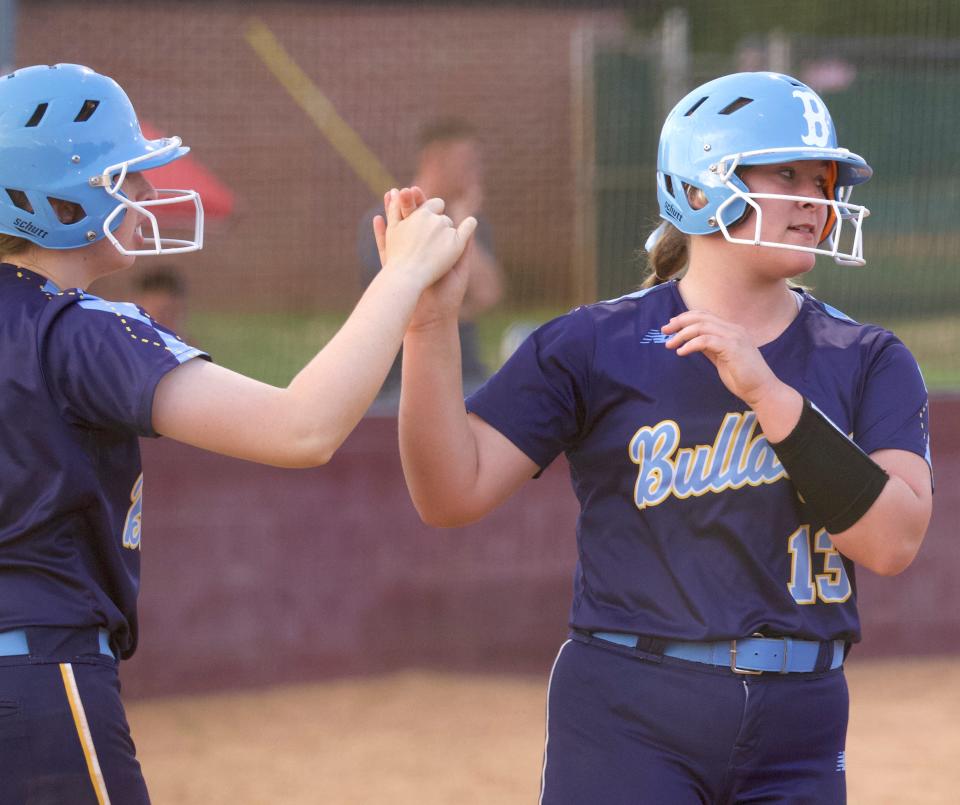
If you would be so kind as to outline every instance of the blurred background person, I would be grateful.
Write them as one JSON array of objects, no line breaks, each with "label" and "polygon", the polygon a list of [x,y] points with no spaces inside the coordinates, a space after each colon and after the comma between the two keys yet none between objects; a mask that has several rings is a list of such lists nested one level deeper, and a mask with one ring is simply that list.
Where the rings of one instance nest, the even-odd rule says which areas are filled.
[{"label": "blurred background person", "polygon": [[[422,128],[418,137],[417,171],[410,184],[421,188],[427,197],[442,197],[446,202],[445,212],[457,224],[468,216],[474,216],[479,221],[473,242],[463,258],[469,265],[469,281],[459,320],[459,329],[463,388],[466,395],[476,389],[489,376],[489,368],[482,362],[476,319],[499,303],[504,291],[503,271],[496,257],[491,229],[487,220],[480,214],[484,197],[482,151],[476,129],[468,122],[459,118],[447,117],[431,121]],[[378,205],[365,213],[359,225],[357,248],[365,288],[381,268],[372,226],[374,216],[383,212]],[[375,413],[395,413],[399,399],[402,352],[396,359],[371,411]]]},{"label": "blurred background person", "polygon": [[152,267],[136,274],[133,280],[132,301],[145,310],[153,320],[183,336],[187,307],[187,288],[186,283],[178,269],[169,263]]}]

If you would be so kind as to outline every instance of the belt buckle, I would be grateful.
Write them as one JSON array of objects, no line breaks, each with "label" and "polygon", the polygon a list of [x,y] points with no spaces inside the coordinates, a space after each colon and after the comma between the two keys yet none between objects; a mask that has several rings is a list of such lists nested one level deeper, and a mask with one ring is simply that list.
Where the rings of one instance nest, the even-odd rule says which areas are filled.
[{"label": "belt buckle", "polygon": [[[730,640],[730,670],[736,674],[745,675],[761,675],[765,672],[762,670],[752,670],[739,668],[736,661],[737,655],[737,639]],[[784,669],[786,666],[786,658],[784,658]]]}]

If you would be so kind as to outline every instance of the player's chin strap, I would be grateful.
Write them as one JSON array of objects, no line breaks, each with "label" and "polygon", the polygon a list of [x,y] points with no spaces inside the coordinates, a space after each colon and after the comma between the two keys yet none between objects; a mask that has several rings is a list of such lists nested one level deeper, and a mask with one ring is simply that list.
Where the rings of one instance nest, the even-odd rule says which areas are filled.
[{"label": "player's chin strap", "polygon": [[[106,167],[100,176],[91,180],[91,184],[98,184],[113,198],[119,202],[117,206],[104,220],[103,229],[105,236],[121,254],[131,256],[173,254],[197,251],[203,247],[204,213],[200,195],[193,190],[156,189],[157,198],[144,201],[133,201],[119,191],[128,173],[137,170],[137,164],[154,159],[180,147],[183,141],[178,137],[172,137],[167,145],[136,158]],[[162,238],[160,234],[158,220],[150,208],[175,204],[193,204],[193,235],[191,239]],[[116,218],[128,209],[142,215],[150,224],[151,235],[144,237],[145,243],[153,245],[142,249],[128,249],[121,244],[109,227]]]},{"label": "player's chin strap", "polygon": [[845,531],[859,521],[881,494],[889,478],[885,470],[863,451],[805,397],[801,415],[795,427],[784,440],[770,445],[788,474],[797,491],[829,533],[835,534]]}]

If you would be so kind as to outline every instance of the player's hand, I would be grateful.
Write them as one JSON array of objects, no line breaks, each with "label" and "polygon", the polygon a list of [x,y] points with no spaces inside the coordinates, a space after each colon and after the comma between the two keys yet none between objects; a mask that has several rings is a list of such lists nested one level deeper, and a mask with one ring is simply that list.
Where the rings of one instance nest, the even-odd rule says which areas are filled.
[{"label": "player's hand", "polygon": [[[392,190],[388,195],[385,227],[382,232],[384,264],[384,270],[400,270],[408,272],[418,280],[422,288],[429,287],[451,269],[463,253],[476,227],[476,218],[468,217],[456,228],[448,216],[444,215],[444,201],[436,197],[418,204],[420,196],[408,187],[400,191]],[[375,235],[380,228],[375,222]]]},{"label": "player's hand", "polygon": [[[456,320],[461,317],[465,299],[469,296],[472,271],[476,264],[470,255],[476,247],[471,239],[460,258],[451,270],[425,291],[421,296],[409,326],[414,329],[425,328],[445,320]],[[479,209],[482,195],[468,194],[456,203],[447,206],[446,211],[455,223],[464,221]]]},{"label": "player's hand", "polygon": [[409,188],[404,188],[398,191],[394,189],[386,192],[384,196],[384,216],[376,215],[373,220],[373,229],[382,268],[386,261],[386,230],[387,226],[385,216],[390,204],[392,194],[399,193],[400,209],[400,220],[407,218],[419,207],[427,201],[425,194],[417,185]]},{"label": "player's hand", "polygon": [[664,345],[682,357],[701,352],[714,364],[722,381],[729,391],[752,407],[766,397],[774,389],[782,384],[767,364],[759,350],[752,342],[746,329],[705,311],[688,311],[670,319],[661,329],[664,334],[672,336]]},{"label": "player's hand", "polygon": [[422,329],[444,320],[459,320],[460,310],[469,284],[470,270],[469,251],[474,248],[472,242],[467,245],[463,255],[450,271],[423,292],[412,317],[409,327],[415,329]]}]

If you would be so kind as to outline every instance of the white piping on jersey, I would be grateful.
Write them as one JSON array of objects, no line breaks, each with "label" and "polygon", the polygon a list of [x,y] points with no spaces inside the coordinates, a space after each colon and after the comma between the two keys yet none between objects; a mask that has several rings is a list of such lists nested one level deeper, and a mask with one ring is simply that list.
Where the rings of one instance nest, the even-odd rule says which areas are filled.
[{"label": "white piping on jersey", "polygon": [[573,640],[567,639],[561,646],[551,668],[548,684],[546,699],[545,734],[540,796],[538,800],[538,805],[542,805],[545,791],[545,781],[547,765],[547,755],[549,740],[549,727],[550,695],[554,674],[557,664],[563,651]]},{"label": "white piping on jersey", "polygon": [[61,663],[59,666],[63,680],[69,705],[71,710],[93,787],[97,797],[98,805],[110,805],[110,801],[81,699],[79,693],[71,663]]},{"label": "white piping on jersey", "polygon": [[648,288],[644,288],[637,291],[614,298],[597,302],[596,304],[611,304],[630,299],[638,299],[643,297],[649,293],[670,287],[672,281],[668,281]]},{"label": "white piping on jersey", "polygon": [[[645,288],[614,298],[597,302],[597,304],[613,304],[622,301],[632,299],[639,299],[656,290],[666,288],[675,283],[674,279],[651,287]],[[842,312],[830,306],[825,303],[821,302],[831,316],[856,323],[854,320]],[[805,293],[801,291],[799,292],[791,291],[795,297],[798,311],[802,309]]]},{"label": "white piping on jersey", "polygon": [[827,314],[832,317],[841,320],[847,321],[856,324],[860,323],[851,317],[834,307],[820,300],[818,300]]}]

